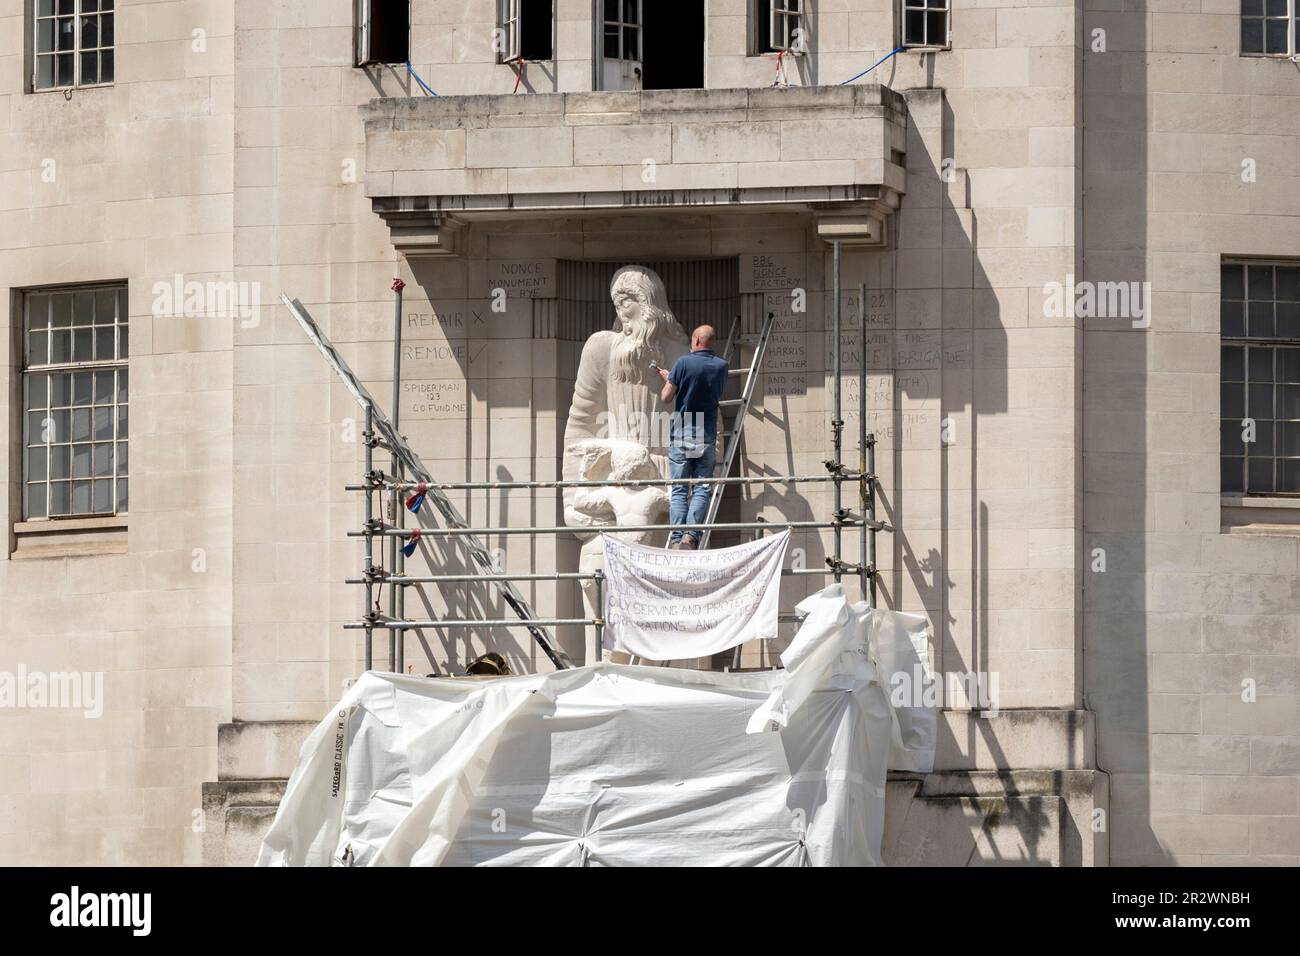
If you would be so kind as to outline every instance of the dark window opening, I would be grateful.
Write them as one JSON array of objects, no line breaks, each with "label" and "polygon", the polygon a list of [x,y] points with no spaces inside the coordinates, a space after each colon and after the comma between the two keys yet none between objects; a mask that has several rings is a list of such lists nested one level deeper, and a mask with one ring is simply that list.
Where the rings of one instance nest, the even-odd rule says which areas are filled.
[{"label": "dark window opening", "polygon": [[359,0],[358,13],[358,64],[377,63],[406,63],[409,59],[410,37],[410,0]]},{"label": "dark window opening", "polygon": [[643,4],[642,16],[643,89],[703,89],[704,83],[705,26],[704,0],[680,0],[671,4],[659,2]]},{"label": "dark window opening", "polygon": [[903,47],[946,47],[949,43],[949,0],[904,0],[903,11]]},{"label": "dark window opening", "polygon": [[520,0],[520,58],[527,60],[549,60],[553,58],[553,0]]}]

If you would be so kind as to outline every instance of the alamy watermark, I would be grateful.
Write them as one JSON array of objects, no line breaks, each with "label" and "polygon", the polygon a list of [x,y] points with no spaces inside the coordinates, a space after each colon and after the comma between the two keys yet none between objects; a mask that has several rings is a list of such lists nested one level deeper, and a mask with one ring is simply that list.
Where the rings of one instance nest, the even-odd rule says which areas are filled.
[{"label": "alamy watermark", "polygon": [[178,272],[170,281],[156,281],[151,290],[153,297],[151,312],[154,317],[205,317],[238,319],[242,328],[251,329],[260,325],[260,283],[243,281],[207,281],[189,280]]},{"label": "alamy watermark", "polygon": [[1096,318],[1129,319],[1133,328],[1145,329],[1151,326],[1151,283],[1132,281],[1104,282],[1076,281],[1074,274],[1067,274],[1064,283],[1050,281],[1044,285],[1043,316],[1050,318]]},{"label": "alamy watermark", "polygon": [[0,708],[37,708],[81,710],[87,719],[97,719],[103,715],[103,672],[56,672],[30,671],[21,663],[16,671],[0,671]]}]

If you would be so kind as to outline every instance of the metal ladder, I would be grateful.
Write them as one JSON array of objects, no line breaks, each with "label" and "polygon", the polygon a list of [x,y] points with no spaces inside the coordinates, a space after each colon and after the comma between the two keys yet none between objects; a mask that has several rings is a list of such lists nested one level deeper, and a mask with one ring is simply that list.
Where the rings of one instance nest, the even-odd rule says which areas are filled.
[{"label": "metal ladder", "polygon": [[[391,420],[374,399],[301,303],[282,294],[281,300],[361,407],[373,412],[373,423],[387,447],[402,463],[408,475],[427,485],[426,499],[433,504],[449,527],[468,528],[468,523],[448,497],[442,492],[421,459],[393,427]],[[574,666],[573,662],[555,642],[548,629],[539,624],[526,628],[538,645],[555,666],[560,669]],[[474,561],[487,575],[501,576],[506,573],[476,535],[457,536],[464,542]],[[521,620],[531,620],[537,618],[526,600],[508,580],[492,580],[504,600]]]},{"label": "metal ladder", "polygon": [[[715,477],[728,477],[736,460],[754,391],[763,363],[766,349],[775,321],[775,313],[769,312],[763,321],[749,366],[745,368],[731,368],[728,376],[744,376],[741,398],[723,399],[719,403],[721,417],[729,407],[735,409],[731,427],[723,431],[724,451],[720,461],[715,466]],[[727,485],[721,483],[710,486],[711,494],[704,524],[711,525],[715,523],[720,507],[723,492]],[[729,331],[723,355],[730,362],[733,343],[738,353],[737,328],[741,322],[738,317]],[[700,550],[708,548],[712,528],[705,528],[698,544]]]}]

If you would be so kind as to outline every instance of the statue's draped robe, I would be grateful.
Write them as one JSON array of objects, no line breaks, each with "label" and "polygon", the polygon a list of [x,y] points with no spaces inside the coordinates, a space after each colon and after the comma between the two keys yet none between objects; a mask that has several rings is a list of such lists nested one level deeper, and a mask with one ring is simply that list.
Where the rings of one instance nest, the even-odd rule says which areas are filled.
[{"label": "statue's draped robe", "polygon": [[[566,451],[577,443],[594,438],[606,438],[633,441],[646,446],[660,474],[668,477],[668,424],[673,408],[659,399],[664,380],[648,367],[648,360],[632,370],[633,381],[620,381],[612,362],[612,350],[624,340],[620,332],[601,331],[590,337],[584,347],[577,375],[564,438],[563,480],[580,480],[581,459]],[[661,354],[655,357],[661,367],[668,368],[690,350],[685,335],[666,333],[655,345]],[[609,523],[578,511],[574,508],[575,488],[564,491],[565,522],[573,527],[589,527]]]}]

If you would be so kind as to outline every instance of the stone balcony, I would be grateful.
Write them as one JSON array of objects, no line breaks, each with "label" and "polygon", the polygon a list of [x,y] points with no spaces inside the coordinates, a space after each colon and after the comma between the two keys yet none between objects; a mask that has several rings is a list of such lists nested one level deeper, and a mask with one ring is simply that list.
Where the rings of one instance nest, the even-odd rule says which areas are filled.
[{"label": "stone balcony", "polygon": [[869,246],[883,243],[883,224],[905,190],[906,107],[902,96],[881,85],[857,86],[500,95],[376,99],[362,107],[366,139],[366,188],[374,209],[390,226],[395,247],[408,256],[457,254],[459,234],[467,223],[527,216],[606,216],[669,208],[729,211],[797,211],[815,214],[821,236]]}]

